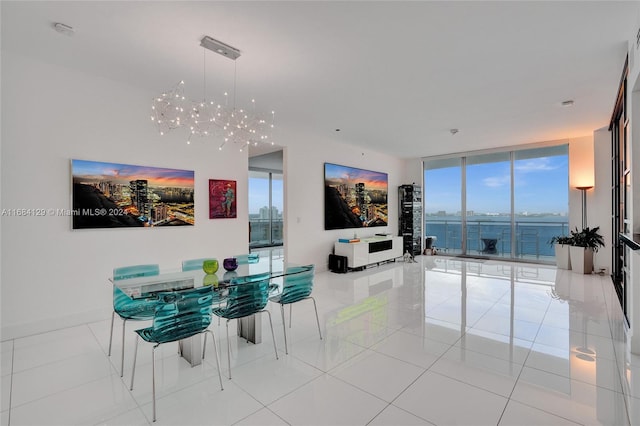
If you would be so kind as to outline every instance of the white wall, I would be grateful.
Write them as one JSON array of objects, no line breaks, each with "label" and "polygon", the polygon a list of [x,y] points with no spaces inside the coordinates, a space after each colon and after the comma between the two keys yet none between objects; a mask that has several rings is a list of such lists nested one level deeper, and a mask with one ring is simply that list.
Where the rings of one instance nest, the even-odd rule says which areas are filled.
[{"label": "white wall", "polygon": [[587,191],[587,226],[592,227],[597,226],[601,222],[600,218],[596,218],[592,212],[594,208],[593,198],[595,193],[603,189],[595,184],[594,141],[593,136],[585,136],[587,137],[573,138],[568,141],[569,145],[569,225],[571,230],[582,228],[582,191],[575,189],[578,186],[593,186],[594,188]]},{"label": "white wall", "polygon": [[613,236],[611,214],[612,199],[611,184],[611,134],[608,130],[608,126],[595,131],[593,140],[595,163],[595,185],[594,190],[588,192],[588,226],[592,228],[598,226],[600,227],[600,232],[603,236],[605,241],[605,246],[600,248],[598,252],[594,254],[594,271],[597,272],[604,268],[609,275],[612,270],[612,257],[611,253]]},{"label": "white wall", "polygon": [[[248,163],[247,154],[231,148],[219,152],[216,144],[197,139],[189,146],[184,141],[185,134],[177,130],[160,138],[149,118],[150,99],[155,95],[102,78],[43,63],[2,51],[2,132],[1,181],[2,209],[42,208],[71,209],[70,159],[80,159],[195,170],[196,225],[191,227],[140,229],[72,230],[69,216],[21,217],[3,216],[1,222],[1,308],[2,340],[106,318],[111,313],[111,287],[107,279],[115,266],[158,262],[163,270],[178,269],[182,259],[209,256],[220,258],[248,251],[248,218],[247,197]],[[324,231],[324,161],[389,173],[389,226],[356,231],[363,237],[379,232],[397,233],[397,186],[402,183],[402,160],[328,140],[312,139],[305,135],[284,135],[283,141],[304,141],[285,147],[286,212],[285,239],[290,262],[315,263],[319,271],[327,268],[328,255],[338,237],[351,236],[354,230]],[[208,220],[208,179],[237,179],[238,219]]]},{"label": "white wall", "polygon": [[22,217],[2,216],[1,301],[2,339],[109,317],[111,309],[111,287],[107,279],[115,266],[143,263],[159,263],[162,269],[178,269],[182,259],[206,256],[222,257],[248,251],[247,197],[238,196],[238,219],[208,220],[208,178],[238,180],[238,194],[247,194],[247,156],[234,148],[219,152],[216,144],[197,141],[188,146],[183,142],[185,135],[174,133],[160,138],[149,118],[150,99],[155,95],[105,79],[38,62],[2,51],[2,181],[2,209],[40,208],[71,209],[71,193],[70,158],[195,170],[195,227],[93,230],[72,230],[70,216]]}]

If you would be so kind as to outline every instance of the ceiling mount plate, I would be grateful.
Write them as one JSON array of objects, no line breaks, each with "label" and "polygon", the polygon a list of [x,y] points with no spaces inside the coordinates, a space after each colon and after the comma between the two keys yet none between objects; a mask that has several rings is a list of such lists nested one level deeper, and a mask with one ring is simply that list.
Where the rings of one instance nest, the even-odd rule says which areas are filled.
[{"label": "ceiling mount plate", "polygon": [[201,40],[200,45],[216,53],[234,60],[241,56],[241,52],[240,50],[208,36],[204,36]]}]

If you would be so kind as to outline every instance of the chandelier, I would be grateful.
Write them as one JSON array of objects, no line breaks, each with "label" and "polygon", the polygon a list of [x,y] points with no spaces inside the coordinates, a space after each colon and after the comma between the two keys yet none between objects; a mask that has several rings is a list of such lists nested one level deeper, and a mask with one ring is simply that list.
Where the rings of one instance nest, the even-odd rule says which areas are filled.
[{"label": "chandelier", "polygon": [[[203,137],[211,137],[222,141],[219,146],[220,151],[228,142],[238,146],[241,152],[245,146],[269,143],[274,146],[271,136],[274,126],[275,113],[273,110],[268,118],[256,112],[255,102],[252,98],[250,109],[236,107],[235,101],[236,79],[236,72],[234,68],[234,86],[233,99],[229,101],[229,94],[224,92],[224,102],[216,102],[206,99],[206,51],[202,50],[205,55],[203,78],[203,98],[200,102],[187,99],[184,94],[184,81],[153,99],[151,107],[152,111],[151,117],[161,136],[175,129],[184,128],[188,129],[187,145],[194,136]],[[204,48],[236,61],[241,52],[237,49],[205,35],[200,44]]]}]

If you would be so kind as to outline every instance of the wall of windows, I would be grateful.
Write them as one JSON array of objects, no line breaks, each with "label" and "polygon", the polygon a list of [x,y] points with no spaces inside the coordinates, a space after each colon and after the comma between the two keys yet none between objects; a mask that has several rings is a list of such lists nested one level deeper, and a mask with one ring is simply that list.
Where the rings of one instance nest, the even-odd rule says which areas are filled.
[{"label": "wall of windows", "polygon": [[454,157],[430,158],[424,159],[424,191],[425,237],[435,237],[435,246],[441,251],[452,254],[526,260],[549,263],[554,262],[553,248],[548,242],[554,235],[568,235],[568,198],[569,192],[568,145],[559,145],[498,152],[476,153]]}]

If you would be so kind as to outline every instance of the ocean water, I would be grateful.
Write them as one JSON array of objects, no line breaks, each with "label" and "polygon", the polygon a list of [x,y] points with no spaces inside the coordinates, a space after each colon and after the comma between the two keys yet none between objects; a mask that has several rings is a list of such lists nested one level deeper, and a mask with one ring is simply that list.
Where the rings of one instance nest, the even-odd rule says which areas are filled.
[{"label": "ocean water", "polygon": [[[554,248],[549,242],[553,236],[569,235],[568,221],[566,217],[551,216],[549,217],[520,217],[516,218],[515,234],[516,256],[554,256]],[[511,253],[511,225],[504,217],[472,216],[467,219],[467,249],[469,253],[487,251],[487,247],[494,245],[496,252],[487,254],[500,255]],[[462,246],[461,241],[462,229],[460,217],[435,217],[427,216],[425,226],[425,236],[436,236],[434,244],[436,248],[460,251]]]}]

